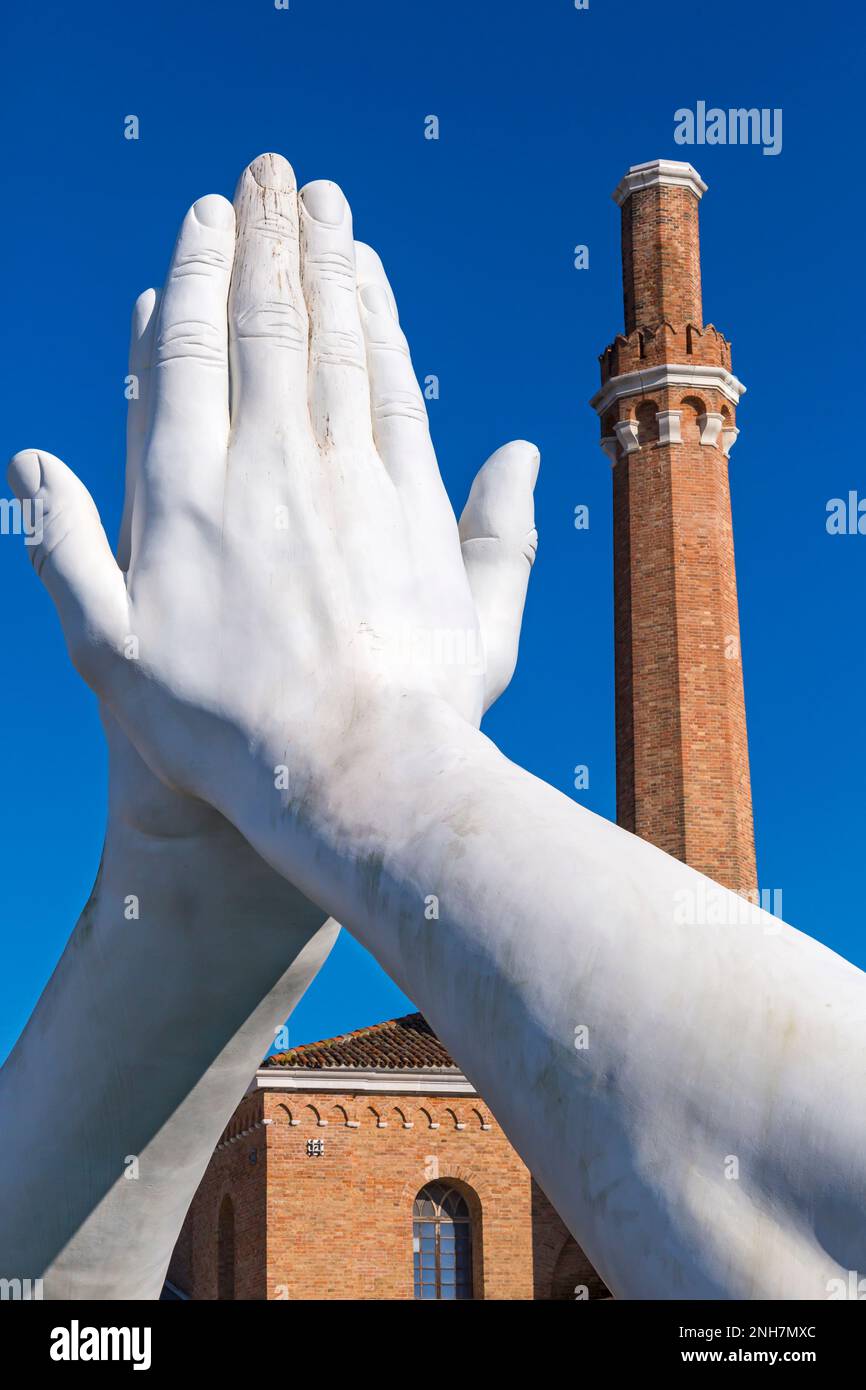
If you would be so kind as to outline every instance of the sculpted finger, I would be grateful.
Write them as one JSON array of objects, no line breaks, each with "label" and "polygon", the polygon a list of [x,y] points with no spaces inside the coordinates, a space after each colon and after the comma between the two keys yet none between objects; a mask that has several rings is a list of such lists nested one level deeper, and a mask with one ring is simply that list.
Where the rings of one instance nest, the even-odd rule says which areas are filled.
[{"label": "sculpted finger", "polygon": [[425,403],[413,369],[408,344],[400,325],[394,296],[377,253],[363,243],[356,242],[356,260],[361,320],[365,337],[373,430],[377,450],[396,486],[406,491],[409,502],[444,504],[453,526],[453,515],[441,480],[430,434]]},{"label": "sculpted finger", "polygon": [[527,585],[537,546],[533,493],[540,463],[539,449],[525,441],[514,441],[495,451],[475,477],[459,526],[464,564],[478,614],[486,657],[485,709],[489,707],[507,687],[515,670]]},{"label": "sculpted finger", "polygon": [[132,523],[136,485],[149,426],[152,355],[159,298],[159,292],[149,288],[137,300],[133,310],[130,340],[128,378],[127,448],[124,504],[117,548],[117,563],[124,572],[128,569],[130,561]]},{"label": "sculpted finger", "polygon": [[242,173],[235,195],[237,238],[229,304],[232,431],[237,434],[248,425],[269,432],[288,426],[310,433],[307,394],[308,321],[300,274],[298,203],[295,177],[291,166],[281,155],[263,154]]},{"label": "sculpted finger", "polygon": [[128,629],[127,594],[123,576],[117,565],[90,494],[76,476],[59,459],[49,453],[30,449],[17,453],[9,463],[8,480],[26,518],[25,537],[36,571],[51,595],[60,618],[70,656],[85,681],[102,694],[111,673],[117,664]]},{"label": "sculpted finger", "polygon": [[152,361],[153,438],[182,449],[185,467],[212,469],[214,453],[225,449],[228,437],[228,349],[227,304],[234,249],[234,213],[230,202],[218,195],[204,196],[189,210],[180,229],[169,271],[160,299]]},{"label": "sculpted finger", "polygon": [[302,279],[310,326],[309,405],[313,428],[320,446],[364,447],[373,443],[365,347],[357,296],[354,243],[351,210],[345,196],[334,182],[316,181],[305,186],[299,195]]},{"label": "sculpted finger", "polygon": [[436,467],[424,401],[413,369],[407,341],[400,326],[396,302],[379,257],[370,247],[359,241],[356,245],[357,277],[361,318],[365,335],[374,436],[379,453],[397,485],[405,477],[417,476],[420,458],[425,472]]}]

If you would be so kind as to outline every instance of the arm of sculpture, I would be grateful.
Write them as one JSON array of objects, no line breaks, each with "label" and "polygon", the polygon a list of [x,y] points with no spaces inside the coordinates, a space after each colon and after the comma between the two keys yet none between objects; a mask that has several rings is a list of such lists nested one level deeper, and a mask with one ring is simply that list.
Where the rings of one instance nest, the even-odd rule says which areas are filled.
[{"label": "arm of sculpture", "polygon": [[0,1153],[0,1273],[7,1278],[43,1278],[46,1298],[158,1298],[181,1223],[221,1133],[272,1040],[330,951],[339,928],[261,861],[237,831],[212,809],[186,798],[168,796],[119,731],[109,723],[110,808],[102,862],[94,891],[21,1037],[0,1073],[0,1103],[8,1138]]},{"label": "arm of sculpture", "polygon": [[[646,843],[576,804],[504,758],[491,742],[437,704],[403,702],[352,752],[352,771],[331,811],[340,826],[325,866],[330,890],[323,899],[418,1005],[474,1084],[616,1298],[845,1298],[866,1251],[865,975],[838,955]],[[251,839],[271,862],[297,875],[298,855],[285,828],[265,827],[250,786],[235,805]],[[381,801],[373,818],[363,789],[373,784]]]},{"label": "arm of sculpture", "polygon": [[[216,810],[155,778],[105,707],[103,716],[109,751],[109,817],[98,881],[61,961],[0,1077],[0,1103],[14,1120],[14,1139],[0,1157],[0,1190],[16,1196],[1,1205],[0,1262],[11,1277],[43,1277],[46,1297],[157,1298],[189,1202],[221,1132],[270,1044],[330,950],[340,929],[267,865]],[[137,473],[153,420],[150,370],[159,296],[149,290],[138,299],[133,316],[128,379],[134,387],[129,404],[124,508],[117,553],[120,570],[129,568]],[[227,991],[222,970],[240,954],[244,962]]]},{"label": "arm of sculpture", "polygon": [[[459,533],[443,489],[394,301],[378,259],[353,241],[348,207],[333,185],[313,185],[298,198],[289,166],[270,155],[245,172],[237,195],[237,244],[229,206],[211,224],[185,223],[163,305],[158,388],[167,408],[141,462],[141,520],[127,583],[120,580],[87,492],[58,459],[29,451],[12,462],[13,487],[46,508],[40,573],[56,602],[73,660],[162,780],[217,807],[273,867],[357,934],[424,1011],[485,1098],[615,1294],[636,1297],[821,1297],[863,1249],[864,1120],[855,1106],[864,1076],[856,1045],[866,1016],[866,977],[821,946],[758,912],[751,927],[738,926],[739,900],[654,848],[589,814],[509,762],[476,729],[490,679],[476,653],[498,601],[489,571],[500,563],[515,586],[525,585],[532,539],[513,510],[506,526],[491,516],[490,501],[513,475],[530,487],[535,460],[518,445],[493,457],[476,482]],[[697,924],[706,889],[716,892],[726,925]],[[423,911],[431,894],[440,900],[438,921]]]}]

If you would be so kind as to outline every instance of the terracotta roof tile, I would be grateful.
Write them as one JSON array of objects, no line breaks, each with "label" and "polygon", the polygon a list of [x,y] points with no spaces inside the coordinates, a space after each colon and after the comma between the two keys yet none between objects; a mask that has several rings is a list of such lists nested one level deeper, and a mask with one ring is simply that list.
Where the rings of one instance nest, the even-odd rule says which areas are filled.
[{"label": "terracotta roof tile", "polygon": [[265,1068],[301,1068],[313,1070],[332,1068],[348,1068],[394,1070],[445,1068],[460,1070],[420,1013],[414,1013],[403,1017],[383,1022],[326,1040],[304,1044],[293,1049],[269,1055],[261,1065]]}]

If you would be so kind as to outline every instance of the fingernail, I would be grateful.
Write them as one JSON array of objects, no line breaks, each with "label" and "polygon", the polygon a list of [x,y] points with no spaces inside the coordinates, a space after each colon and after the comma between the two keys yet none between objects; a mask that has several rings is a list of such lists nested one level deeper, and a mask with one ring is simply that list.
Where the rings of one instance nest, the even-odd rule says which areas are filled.
[{"label": "fingernail", "polygon": [[206,195],[197,201],[193,206],[193,211],[198,222],[211,229],[218,230],[227,230],[234,225],[234,214],[232,206],[227,200],[220,195]]},{"label": "fingernail", "polygon": [[25,450],[17,453],[10,461],[7,474],[9,484],[19,501],[34,497],[42,485],[42,470],[38,452],[34,450]]},{"label": "fingernail", "polygon": [[372,313],[393,317],[390,299],[386,291],[380,284],[366,284],[361,291],[361,298],[365,307]]},{"label": "fingernail", "polygon": [[293,191],[297,185],[291,164],[282,156],[274,153],[267,153],[261,155],[251,162],[249,169],[252,176],[262,188],[283,191]]},{"label": "fingernail", "polygon": [[537,481],[540,465],[541,455],[537,446],[526,440],[516,440],[509,446],[522,457],[522,461],[528,465],[530,474],[530,485],[534,489]]},{"label": "fingernail", "polygon": [[537,481],[540,467],[541,455],[539,450],[535,448],[531,466],[531,485],[534,491]]},{"label": "fingernail", "polygon": [[342,223],[346,205],[346,201],[341,190],[335,183],[325,180],[319,180],[306,185],[300,196],[307,211],[315,221],[337,226]]}]

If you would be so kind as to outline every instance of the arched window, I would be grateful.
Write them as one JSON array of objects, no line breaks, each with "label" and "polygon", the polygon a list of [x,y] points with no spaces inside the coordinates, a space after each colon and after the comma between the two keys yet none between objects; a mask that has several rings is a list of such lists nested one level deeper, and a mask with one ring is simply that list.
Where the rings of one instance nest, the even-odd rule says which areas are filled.
[{"label": "arched window", "polygon": [[465,1199],[457,1189],[444,1182],[433,1182],[422,1188],[415,1199],[413,1217],[414,1298],[424,1300],[468,1300],[473,1298],[472,1275],[472,1232],[470,1212]]},{"label": "arched window", "polygon": [[659,429],[657,416],[659,408],[657,403],[653,401],[642,401],[636,409],[636,417],[638,428],[638,439],[640,444],[653,443],[659,439]]},{"label": "arched window", "polygon": [[706,413],[707,408],[703,400],[697,397],[687,396],[681,400],[681,430],[683,442],[698,442],[701,434],[701,428],[698,422],[701,416]]},{"label": "arched window", "polygon": [[218,1265],[217,1276],[217,1297],[219,1301],[231,1301],[235,1299],[235,1227],[233,1203],[227,1194],[223,1199],[219,1210],[218,1225],[217,1259]]}]

